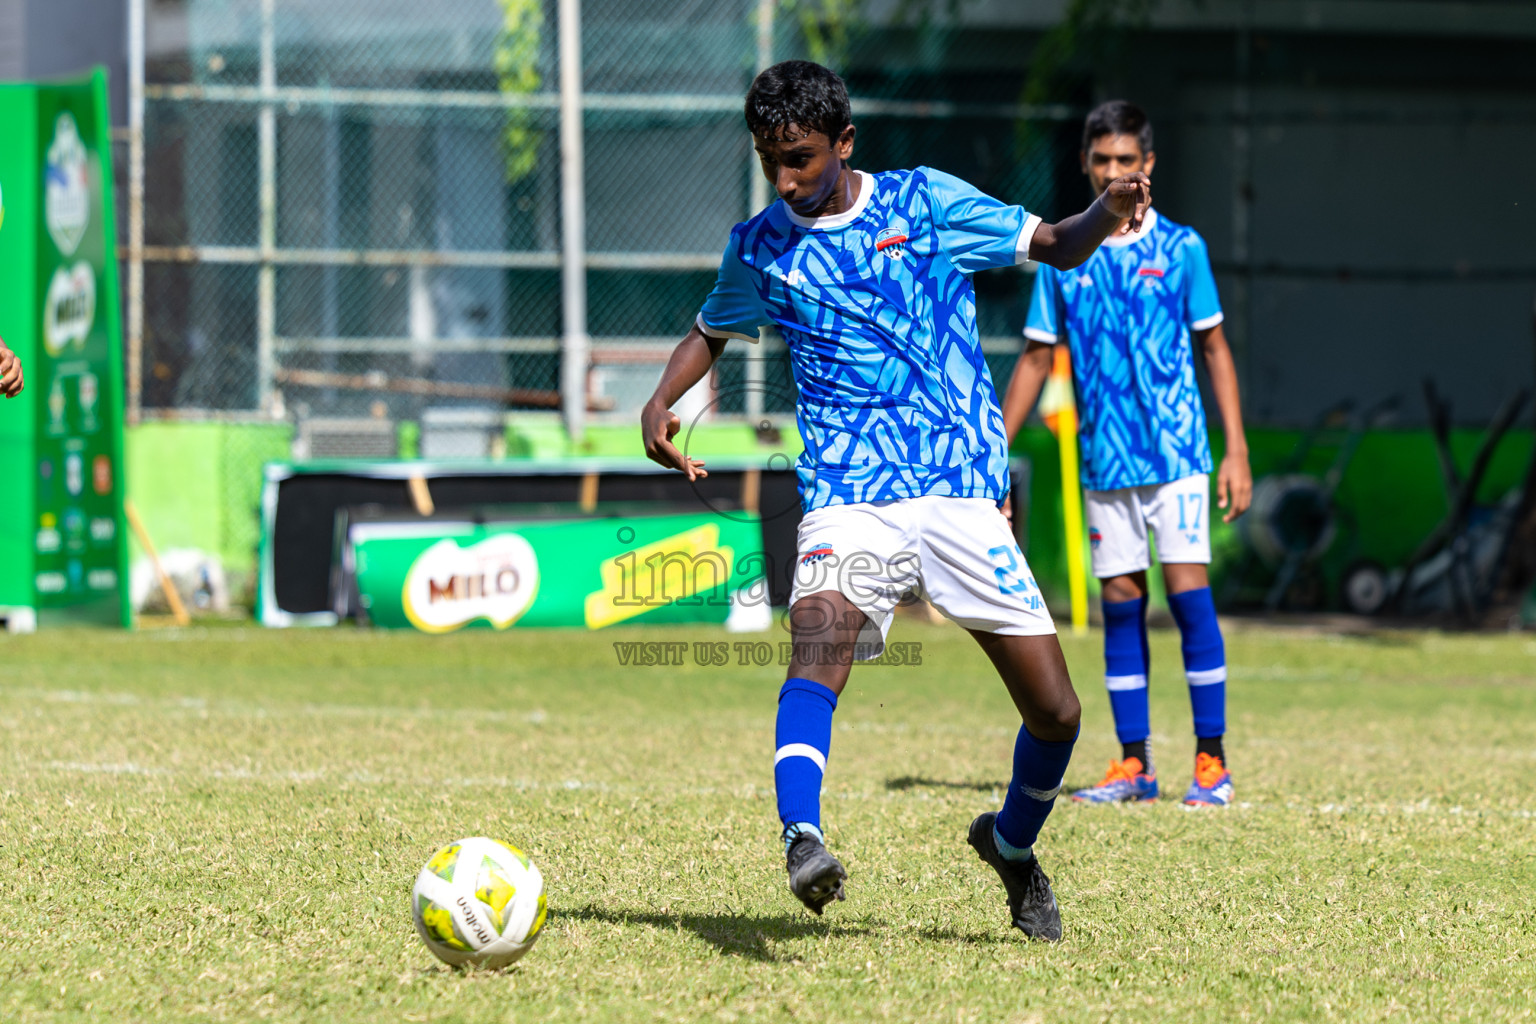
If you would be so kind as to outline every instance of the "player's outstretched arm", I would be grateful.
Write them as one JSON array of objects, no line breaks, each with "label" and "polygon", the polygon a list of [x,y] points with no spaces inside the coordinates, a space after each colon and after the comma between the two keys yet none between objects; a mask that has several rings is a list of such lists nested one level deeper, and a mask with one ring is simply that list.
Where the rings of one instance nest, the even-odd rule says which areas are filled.
[{"label": "player's outstretched arm", "polygon": [[24,386],[23,368],[18,357],[0,339],[0,394],[4,394],[6,398],[13,398],[21,392]]},{"label": "player's outstretched arm", "polygon": [[726,340],[708,337],[696,325],[675,349],[652,396],[641,411],[641,425],[646,454],[652,460],[664,466],[677,469],[687,474],[690,481],[708,476],[704,461],[685,457],[670,440],[681,430],[680,418],[670,410],[672,405],[707,374],[724,349]]},{"label": "player's outstretched arm", "polygon": [[1088,259],[1104,240],[1114,231],[1133,232],[1140,230],[1144,215],[1151,204],[1150,180],[1145,173],[1138,172],[1115,179],[1083,213],[1068,217],[1054,224],[1040,224],[1030,244],[1029,258],[1063,270],[1075,268]]},{"label": "player's outstretched arm", "polygon": [[1223,425],[1226,444],[1223,459],[1218,471],[1217,488],[1218,506],[1226,510],[1222,521],[1230,523],[1248,509],[1252,495],[1252,480],[1241,410],[1239,390],[1234,360],[1220,324],[1194,333],[1194,344],[1204,357]]},{"label": "player's outstretched arm", "polygon": [[1052,345],[1030,340],[1015,366],[1002,405],[1006,439],[1011,443],[1037,402],[1044,384],[1049,375],[1053,361],[1054,349]]}]

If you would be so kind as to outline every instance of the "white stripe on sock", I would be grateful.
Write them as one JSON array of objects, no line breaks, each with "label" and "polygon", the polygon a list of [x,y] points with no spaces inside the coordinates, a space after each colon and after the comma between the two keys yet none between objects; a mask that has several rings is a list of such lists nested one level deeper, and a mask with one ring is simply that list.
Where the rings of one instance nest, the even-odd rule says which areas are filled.
[{"label": "white stripe on sock", "polygon": [[1227,682],[1227,670],[1225,665],[1216,668],[1203,670],[1190,670],[1185,673],[1190,686],[1203,686]]},{"label": "white stripe on sock", "polygon": [[1107,690],[1114,692],[1135,690],[1147,688],[1147,677],[1144,673],[1135,675],[1113,676],[1105,676],[1105,683]]},{"label": "white stripe on sock", "polygon": [[1062,788],[1061,783],[1051,790],[1039,790],[1020,783],[1019,788],[1024,794],[1032,799],[1043,802],[1049,801],[1055,799],[1059,794]]},{"label": "white stripe on sock", "polygon": [[774,761],[775,766],[787,757],[805,757],[811,760],[824,772],[826,767],[825,757],[821,752],[811,745],[802,743],[787,744],[776,751]]}]

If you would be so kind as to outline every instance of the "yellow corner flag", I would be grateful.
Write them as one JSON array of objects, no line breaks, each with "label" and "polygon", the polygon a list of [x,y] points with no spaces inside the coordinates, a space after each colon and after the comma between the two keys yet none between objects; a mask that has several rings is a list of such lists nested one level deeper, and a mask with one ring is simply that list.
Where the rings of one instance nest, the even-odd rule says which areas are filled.
[{"label": "yellow corner flag", "polygon": [[1086,574],[1083,546],[1084,532],[1077,438],[1078,428],[1069,347],[1058,343],[1054,348],[1054,359],[1051,374],[1045,385],[1039,405],[1042,418],[1057,437],[1061,470],[1072,631],[1074,635],[1086,635],[1088,616]]}]

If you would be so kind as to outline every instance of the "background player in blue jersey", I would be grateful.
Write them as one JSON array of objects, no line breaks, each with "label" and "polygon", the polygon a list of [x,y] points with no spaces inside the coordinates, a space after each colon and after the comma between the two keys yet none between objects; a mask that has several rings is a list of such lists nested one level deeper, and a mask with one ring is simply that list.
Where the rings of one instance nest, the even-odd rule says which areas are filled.
[{"label": "background player in blue jersey", "polygon": [[704,464],[672,445],[681,423],[669,407],[706,374],[731,337],[757,341],[759,326],[775,324],[789,345],[798,389],[797,422],[806,447],[797,467],[803,511],[791,605],[792,659],[777,710],[775,780],[791,890],[814,912],[844,895],[845,870],[824,846],[819,799],[834,711],[854,661],[879,656],[897,602],[918,594],[972,633],[996,665],[1021,715],[1010,786],[1001,811],[978,816],[967,839],[1004,882],[1012,923],[1034,938],[1060,938],[1057,904],[1032,847],[1058,792],[1077,733],[1080,712],[1049,614],[999,507],[1007,494],[1006,443],[1000,407],[979,345],[971,273],[1032,260],[1075,267],[1121,224],[1138,225],[1151,197],[1144,175],[1111,181],[1087,211],[1053,225],[932,168],[869,174],[850,167],[855,137],[846,88],[833,71],[795,60],[768,68],[754,80],[744,110],[755,148],[780,200],[732,231],[715,285],[689,334],[676,349],[641,417],[647,455],[694,478],[706,474]]},{"label": "background player in blue jersey", "polygon": [[[1147,608],[1148,532],[1154,536],[1171,609],[1180,630],[1197,743],[1195,776],[1184,802],[1196,806],[1225,806],[1234,793],[1224,750],[1226,669],[1224,647],[1208,582],[1211,455],[1193,361],[1194,349],[1203,355],[1225,432],[1226,448],[1215,486],[1227,523],[1248,509],[1252,487],[1234,363],[1221,327],[1222,315],[1204,241],[1195,231],[1149,210],[1138,229],[1112,235],[1083,266],[1066,273],[1045,265],[1038,272],[1026,328],[1027,347],[1015,370],[1004,405],[1007,436],[1012,439],[1034,405],[1051,365],[1051,347],[1064,338],[1070,343],[1078,410],[1086,508],[1094,573],[1101,581],[1105,637],[1106,683],[1123,753],[1100,784],[1072,795],[1081,802],[1155,800],[1159,790],[1149,742]],[[1152,127],[1143,111],[1125,101],[1110,101],[1090,112],[1083,133],[1082,166],[1097,194],[1122,174],[1153,171]]]}]

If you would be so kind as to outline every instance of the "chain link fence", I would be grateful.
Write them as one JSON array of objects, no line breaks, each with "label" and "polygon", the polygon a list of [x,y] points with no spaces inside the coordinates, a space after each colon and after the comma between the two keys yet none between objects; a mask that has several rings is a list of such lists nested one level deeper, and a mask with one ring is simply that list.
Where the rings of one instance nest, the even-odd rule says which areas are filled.
[{"label": "chain link fence", "polygon": [[[1021,72],[967,76],[924,55],[947,49],[920,3],[878,19],[857,3],[799,0],[583,0],[579,6],[585,253],[568,252],[562,240],[562,101],[557,0],[183,0],[153,5],[150,15],[184,31],[184,42],[151,53],[144,111],[144,240],[129,256],[143,261],[143,321],[128,330],[140,371],[129,404],[142,417],[199,415],[297,424],[319,419],[415,423],[450,408],[557,413],[565,359],[586,359],[587,422],[630,421],[709,290],[728,229],[773,198],[757,170],[740,114],[743,95],[757,69],[790,56],[819,58],[843,71],[855,97],[859,166],[871,170],[929,163],[963,175],[993,194],[1054,216],[1058,190],[1075,175],[1074,110],[1020,108]],[[770,338],[758,347],[731,346],[719,366],[705,416],[788,419],[795,397],[786,350]],[[1028,292],[1018,272],[980,276],[982,331],[999,381],[1011,367]],[[578,257],[585,271],[587,347],[572,349],[562,266]]]}]

